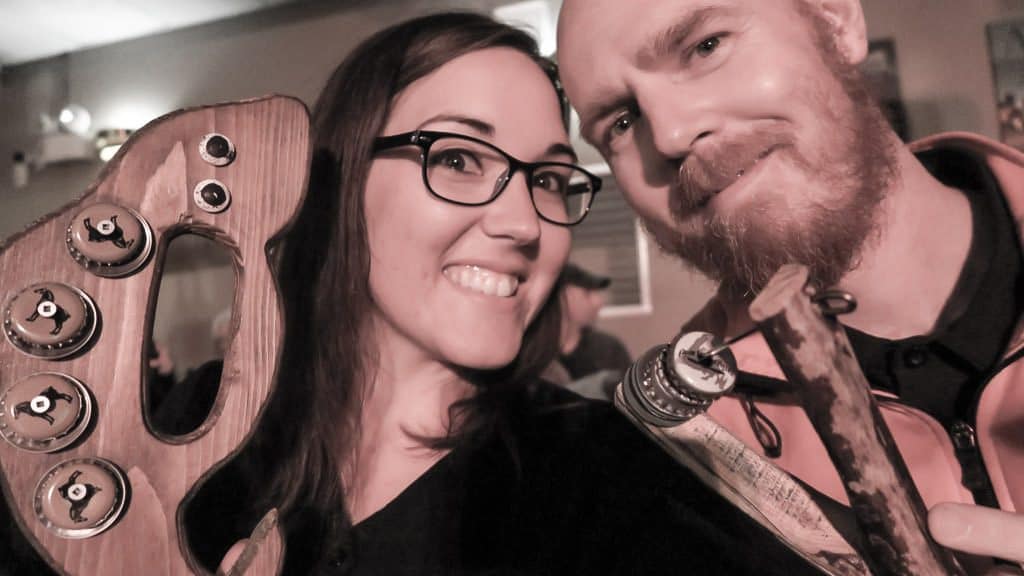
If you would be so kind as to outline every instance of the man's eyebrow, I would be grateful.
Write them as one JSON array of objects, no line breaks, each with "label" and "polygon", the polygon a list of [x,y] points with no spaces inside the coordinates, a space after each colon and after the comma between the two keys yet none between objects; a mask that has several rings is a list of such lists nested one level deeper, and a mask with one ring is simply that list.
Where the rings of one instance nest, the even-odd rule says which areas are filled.
[{"label": "man's eyebrow", "polygon": [[585,110],[578,110],[580,117],[580,132],[583,137],[588,140],[595,139],[596,135],[590,134],[595,125],[611,114],[626,107],[632,102],[632,98],[628,96],[615,96],[614,98],[596,102]]},{"label": "man's eyebrow", "polygon": [[673,24],[656,34],[637,54],[638,64],[643,66],[645,62],[655,61],[664,55],[675,51],[679,45],[684,43],[694,32],[714,16],[730,11],[726,6],[713,5],[685,11]]},{"label": "man's eyebrow", "polygon": [[[732,11],[729,7],[718,5],[710,5],[686,11],[672,24],[652,37],[636,54],[637,64],[642,67],[664,55],[672,52],[698,29],[708,21],[718,15]],[[581,118],[581,134],[588,139],[595,139],[596,135],[589,134],[595,124],[616,111],[624,108],[632,103],[632,98],[625,96],[616,96],[605,101],[598,101],[585,110],[579,110]]]}]

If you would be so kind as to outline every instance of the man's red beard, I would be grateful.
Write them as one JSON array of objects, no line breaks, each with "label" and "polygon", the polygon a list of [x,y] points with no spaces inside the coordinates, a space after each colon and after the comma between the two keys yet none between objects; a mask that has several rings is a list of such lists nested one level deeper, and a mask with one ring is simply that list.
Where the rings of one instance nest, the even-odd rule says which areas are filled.
[{"label": "man's red beard", "polygon": [[[671,194],[670,207],[676,220],[676,234],[659,237],[663,248],[682,257],[719,284],[722,290],[740,297],[758,293],[779,267],[788,263],[801,263],[809,268],[813,283],[823,287],[832,286],[856,266],[866,241],[878,227],[880,205],[898,168],[890,128],[855,67],[842,63],[833,45],[823,47],[824,59],[845,94],[849,105],[845,112],[834,113],[821,94],[818,106],[826,114],[821,120],[836,134],[831,147],[812,158],[802,153],[794,136],[769,124],[732,138],[709,150],[691,155],[681,164],[677,185]],[[785,162],[799,169],[827,195],[793,211],[786,203],[786,190],[762,190],[744,206],[735,206],[730,214],[719,214],[705,204],[770,152],[772,162]]]}]

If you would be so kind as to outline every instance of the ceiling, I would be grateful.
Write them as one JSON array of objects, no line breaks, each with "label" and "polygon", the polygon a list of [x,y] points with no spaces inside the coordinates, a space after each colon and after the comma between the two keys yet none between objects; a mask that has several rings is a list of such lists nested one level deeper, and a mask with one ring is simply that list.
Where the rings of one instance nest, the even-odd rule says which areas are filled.
[{"label": "ceiling", "polygon": [[261,10],[297,0],[0,0],[0,66],[16,64],[120,41],[150,35]]}]

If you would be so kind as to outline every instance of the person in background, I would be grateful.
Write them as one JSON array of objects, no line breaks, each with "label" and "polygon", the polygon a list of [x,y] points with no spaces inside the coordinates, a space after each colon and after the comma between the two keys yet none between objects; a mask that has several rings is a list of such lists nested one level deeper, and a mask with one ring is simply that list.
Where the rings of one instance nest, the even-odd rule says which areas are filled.
[{"label": "person in background", "polygon": [[225,358],[229,348],[233,334],[231,330],[232,310],[228,307],[217,313],[210,322],[209,340],[213,357],[197,366],[188,368],[181,381],[174,382],[172,387],[166,393],[163,401],[156,405],[152,413],[152,422],[156,429],[162,433],[177,435],[186,434],[199,428],[208,417],[213,409],[220,391],[220,387]]},{"label": "person in background", "polygon": [[232,308],[225,308],[216,315],[211,322],[210,335],[217,357],[223,359],[227,354],[233,337],[232,328]]},{"label": "person in background", "polygon": [[147,354],[149,368],[147,385],[149,392],[148,402],[151,410],[157,410],[167,395],[173,388],[175,384],[175,364],[167,345],[159,340],[151,339]]},{"label": "person in background", "polygon": [[599,312],[606,302],[606,292],[611,282],[610,277],[600,276],[570,262],[564,267],[560,278],[562,315],[560,350],[557,366],[565,370],[561,383],[584,396],[607,400],[611,399],[615,388],[632,361],[629,353],[623,342],[613,335],[594,328]]},{"label": "person in background", "polygon": [[1011,93],[1006,93],[998,106],[998,118],[1000,126],[1000,138],[1004,142],[1019,149],[1024,150],[1024,104]]},{"label": "person in background", "polygon": [[[726,338],[744,333],[752,324],[746,308],[780,266],[793,262],[807,267],[816,288],[848,291],[858,302],[857,310],[840,318],[914,481],[929,507],[945,501],[1024,511],[1024,268],[1021,241],[1024,218],[1024,154],[996,142],[966,133],[933,136],[907,146],[899,140],[873,100],[857,68],[868,52],[863,12],[858,0],[637,0],[565,0],[560,17],[558,51],[565,87],[581,118],[581,135],[602,153],[627,199],[658,243],[720,283],[718,294],[687,326]],[[710,414],[747,444],[817,490],[843,503],[847,499],[838,475],[760,334],[732,344],[741,372],[735,395],[716,402]],[[992,509],[947,508],[932,521],[934,535],[961,549],[1021,561],[1020,550],[1005,545],[1008,540],[1024,541],[1020,520]],[[972,548],[948,535],[991,522],[1011,534],[991,548]],[[983,571],[991,562],[978,558],[973,571]]]}]

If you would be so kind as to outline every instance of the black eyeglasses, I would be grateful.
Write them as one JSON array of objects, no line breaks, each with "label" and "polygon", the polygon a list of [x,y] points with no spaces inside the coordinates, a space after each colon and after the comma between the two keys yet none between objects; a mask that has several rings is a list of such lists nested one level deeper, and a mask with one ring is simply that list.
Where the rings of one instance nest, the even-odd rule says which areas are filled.
[{"label": "black eyeglasses", "polygon": [[458,205],[479,206],[492,202],[501,194],[516,171],[522,170],[526,176],[533,205],[539,217],[553,224],[572,226],[582,221],[590,209],[594,196],[601,187],[602,179],[573,164],[557,162],[522,162],[486,141],[468,136],[453,133],[420,130],[377,138],[374,147],[374,153],[403,146],[414,145],[421,149],[422,171],[425,186],[435,197]]}]

